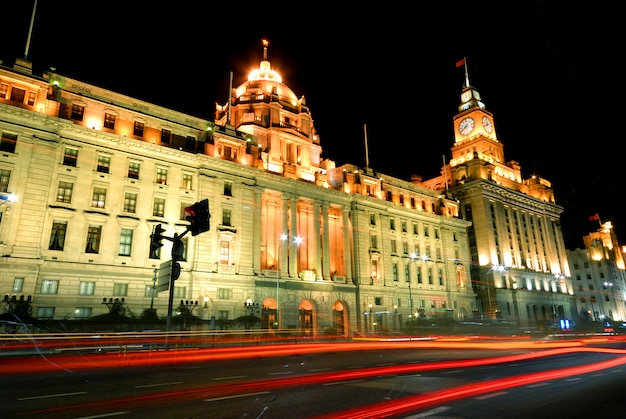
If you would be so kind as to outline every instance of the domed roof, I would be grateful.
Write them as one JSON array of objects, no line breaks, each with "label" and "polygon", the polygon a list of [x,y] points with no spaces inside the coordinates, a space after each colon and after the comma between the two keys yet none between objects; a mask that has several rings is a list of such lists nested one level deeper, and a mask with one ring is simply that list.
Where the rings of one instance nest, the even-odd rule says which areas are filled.
[{"label": "domed roof", "polygon": [[298,98],[295,94],[289,87],[282,83],[282,77],[277,71],[272,69],[270,63],[267,59],[267,48],[269,44],[268,40],[263,40],[264,52],[263,59],[260,63],[259,68],[251,71],[248,76],[248,80],[236,88],[236,96],[239,97],[246,94],[257,94],[278,95],[279,99],[287,101],[295,106],[298,102]]}]

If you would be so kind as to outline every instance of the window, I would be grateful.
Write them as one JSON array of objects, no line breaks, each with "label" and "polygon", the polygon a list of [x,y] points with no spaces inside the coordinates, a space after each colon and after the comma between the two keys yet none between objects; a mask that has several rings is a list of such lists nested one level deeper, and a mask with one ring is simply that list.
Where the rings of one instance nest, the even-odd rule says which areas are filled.
[{"label": "window", "polygon": [[110,129],[115,129],[116,115],[108,113],[105,113],[104,122],[104,127]]},{"label": "window", "polygon": [[133,235],[133,230],[129,229],[121,229],[120,237],[119,250],[119,256],[131,256],[132,243]]},{"label": "window", "polygon": [[11,95],[10,100],[15,102],[24,103],[25,94],[26,92],[23,88],[13,87],[11,90]]},{"label": "window", "polygon": [[38,319],[53,319],[54,313],[54,307],[38,307],[37,309],[37,313],[36,315]]},{"label": "window", "polygon": [[27,101],[27,105],[32,106],[35,104],[36,94],[35,92],[29,92],[28,95]]},{"label": "window", "polygon": [[417,273],[417,282],[421,284],[423,282],[422,271],[421,267],[418,266],[416,269]]},{"label": "window", "polygon": [[140,163],[136,162],[129,162],[128,169],[128,175],[127,173],[128,178],[137,179],[139,179]]},{"label": "window", "polygon": [[190,173],[183,173],[182,184],[182,188],[186,190],[192,190],[193,182],[193,175]]},{"label": "window", "polygon": [[98,155],[97,171],[103,173],[109,173],[110,169],[111,157],[107,155],[101,154]]},{"label": "window", "polygon": [[127,192],[125,194],[123,207],[123,211],[129,213],[135,213],[136,211],[137,199],[137,193]]},{"label": "window", "polygon": [[180,216],[179,220],[184,221],[186,221],[187,213],[186,208],[191,206],[192,204],[184,202],[181,202],[180,205]]},{"label": "window", "polygon": [[144,131],[144,123],[142,122],[136,121],[134,122],[133,135],[137,136],[142,137],[143,137]]},{"label": "window", "polygon": [[443,272],[440,268],[438,271],[439,286],[440,285],[444,286]]},{"label": "window", "polygon": [[6,99],[8,91],[9,85],[4,83],[0,83],[0,98],[5,99]]},{"label": "window", "polygon": [[430,233],[430,230],[428,225],[424,225],[424,235],[425,237],[429,237]]},{"label": "window", "polygon": [[375,226],[376,225],[376,221],[375,214],[371,213],[370,216],[370,224],[371,226]]},{"label": "window", "polygon": [[70,119],[78,121],[82,121],[84,116],[84,106],[76,104],[73,104],[72,106]]},{"label": "window", "polygon": [[77,162],[78,150],[73,148],[66,147],[64,151],[63,165],[75,167],[77,166]]},{"label": "window", "polygon": [[374,300],[375,305],[377,306],[381,306],[383,305],[382,298],[383,297],[375,297]]},{"label": "window", "polygon": [[81,295],[94,295],[95,286],[95,282],[92,282],[80,281],[78,294]]},{"label": "window", "polygon": [[162,129],[161,136],[161,142],[167,144],[169,144],[171,140],[171,131],[167,129]]},{"label": "window", "polygon": [[230,298],[230,289],[224,288],[219,288],[218,291],[218,299],[225,300],[231,299]]},{"label": "window", "polygon": [[370,236],[370,247],[373,249],[377,249],[377,236],[373,234],[371,235]]},{"label": "window", "polygon": [[120,283],[115,283],[113,289],[113,296],[120,296],[124,297],[127,296],[128,290],[128,284]]},{"label": "window", "polygon": [[92,197],[91,207],[103,209],[105,207],[106,197],[107,190],[103,188],[98,187],[94,187]]},{"label": "window", "polygon": [[392,266],[392,277],[394,282],[397,282],[398,280],[398,265],[397,263],[393,263]]},{"label": "window", "polygon": [[392,254],[396,254],[397,252],[397,243],[395,239],[392,239],[391,242],[391,252]]},{"label": "window", "polygon": [[155,182],[159,184],[166,185],[167,181],[168,169],[163,167],[157,167],[156,173],[156,177]]},{"label": "window", "polygon": [[222,210],[222,225],[225,226],[232,226],[231,221],[232,214],[232,210],[230,209],[225,208],[223,209]]},{"label": "window", "polygon": [[40,289],[41,294],[57,294],[58,290],[58,285],[59,281],[57,280],[43,280],[41,286],[41,291]]},{"label": "window", "polygon": [[150,297],[150,298],[154,297],[154,298],[158,297],[158,293],[156,292],[154,292],[152,291],[156,289],[151,286],[153,285],[146,285],[145,288],[144,297]]},{"label": "window", "polygon": [[218,310],[218,317],[217,315],[218,320],[228,320],[229,316],[229,312],[225,310]]},{"label": "window", "polygon": [[196,138],[191,136],[187,136],[186,141],[186,151],[190,151],[191,152],[195,151],[196,147]]},{"label": "window", "polygon": [[173,297],[175,298],[179,298],[183,299],[186,298],[186,287],[181,287],[176,286],[174,289]]},{"label": "window", "polygon": [[59,181],[57,192],[56,202],[66,203],[70,204],[72,200],[73,190],[73,183],[63,181]]},{"label": "window", "polygon": [[101,239],[102,227],[99,225],[89,225],[88,230],[86,247],[85,252],[88,253],[99,253],[99,248]]},{"label": "window", "polygon": [[8,192],[9,184],[11,173],[11,171],[9,170],[4,169],[0,169],[0,192]]},{"label": "window", "polygon": [[182,261],[186,261],[187,260],[188,248],[188,237],[185,237],[181,239],[183,252],[181,258]]},{"label": "window", "polygon": [[428,278],[428,283],[429,285],[433,285],[433,275],[432,268],[428,268],[427,270]]},{"label": "window", "polygon": [[395,220],[394,218],[390,218],[390,230],[394,230],[396,229],[395,224]]},{"label": "window", "polygon": [[53,221],[53,222],[50,240],[49,246],[49,250],[63,250],[67,227],[67,221],[57,221]]},{"label": "window", "polygon": [[229,257],[230,255],[230,243],[227,241],[224,240],[220,241],[220,264],[224,265],[228,265],[230,261]]},{"label": "window", "polygon": [[5,133],[2,133],[1,137],[0,138],[0,151],[5,152],[15,153],[15,151],[17,140],[17,135]]},{"label": "window", "polygon": [[75,319],[87,319],[91,317],[92,312],[92,308],[81,307],[77,307],[74,312],[75,314]]},{"label": "window", "polygon": [[152,215],[156,217],[164,217],[165,202],[165,198],[154,198],[153,207],[153,213]]},{"label": "window", "polygon": [[407,224],[405,220],[402,220],[401,223],[401,229],[403,233],[407,233]]},{"label": "window", "polygon": [[404,255],[408,255],[409,253],[409,251],[408,242],[404,241],[402,242],[403,252]]},{"label": "window", "polygon": [[22,292],[24,280],[24,278],[14,278],[12,290],[13,294],[14,293]]},{"label": "window", "polygon": [[226,181],[225,180],[224,185],[223,194],[226,196],[232,196],[232,182]]}]

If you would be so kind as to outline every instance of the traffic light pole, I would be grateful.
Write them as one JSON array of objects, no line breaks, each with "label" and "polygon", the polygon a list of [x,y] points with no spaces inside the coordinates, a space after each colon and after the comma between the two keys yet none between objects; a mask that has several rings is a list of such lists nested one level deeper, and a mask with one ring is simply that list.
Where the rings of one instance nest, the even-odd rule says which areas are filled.
[{"label": "traffic light pole", "polygon": [[172,248],[172,262],[170,274],[170,279],[168,303],[168,311],[166,321],[166,331],[165,350],[169,350],[169,333],[171,330],[171,324],[173,312],[174,286],[176,278],[177,279],[180,272],[180,265],[178,264],[178,260],[182,260],[182,255],[181,246],[183,246],[181,240],[189,230],[187,230],[180,235],[175,234],[173,238],[167,237],[162,237],[173,242],[174,244]]}]

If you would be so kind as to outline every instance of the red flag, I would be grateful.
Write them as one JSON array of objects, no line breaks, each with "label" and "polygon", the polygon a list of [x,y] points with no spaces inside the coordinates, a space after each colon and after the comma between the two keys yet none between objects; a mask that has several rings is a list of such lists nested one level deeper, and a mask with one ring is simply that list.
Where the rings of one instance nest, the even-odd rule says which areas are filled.
[{"label": "red flag", "polygon": [[589,217],[589,221],[599,221],[600,217],[599,219],[599,214],[597,213]]},{"label": "red flag", "polygon": [[457,68],[465,65],[465,58],[464,58],[460,60],[459,59],[456,63],[456,66]]}]

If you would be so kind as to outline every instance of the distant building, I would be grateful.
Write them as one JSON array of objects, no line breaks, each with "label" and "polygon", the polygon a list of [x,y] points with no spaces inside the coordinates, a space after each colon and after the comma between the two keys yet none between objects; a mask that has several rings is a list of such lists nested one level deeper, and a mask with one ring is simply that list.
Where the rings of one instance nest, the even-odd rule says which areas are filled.
[{"label": "distant building", "polygon": [[619,245],[611,221],[601,223],[597,214],[592,221],[599,228],[583,238],[585,249],[568,250],[568,256],[571,267],[577,309],[582,326],[595,323],[594,329],[599,329],[601,325],[607,322],[613,326],[626,322],[626,267],[624,257],[625,248]]}]

